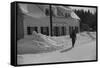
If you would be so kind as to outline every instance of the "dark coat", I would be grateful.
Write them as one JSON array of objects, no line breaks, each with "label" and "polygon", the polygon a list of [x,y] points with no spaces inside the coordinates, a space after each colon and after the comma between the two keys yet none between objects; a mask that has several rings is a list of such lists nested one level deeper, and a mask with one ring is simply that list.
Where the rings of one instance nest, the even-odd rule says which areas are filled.
[{"label": "dark coat", "polygon": [[76,37],[76,33],[74,29],[70,34],[70,38],[75,39]]}]

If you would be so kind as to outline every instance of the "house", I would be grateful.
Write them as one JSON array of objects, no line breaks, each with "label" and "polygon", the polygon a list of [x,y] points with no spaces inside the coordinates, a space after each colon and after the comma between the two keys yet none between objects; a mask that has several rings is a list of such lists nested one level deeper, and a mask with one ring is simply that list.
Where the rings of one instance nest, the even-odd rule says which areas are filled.
[{"label": "house", "polygon": [[[18,7],[19,5],[19,10],[17,11],[21,11],[18,14],[18,21],[19,19],[18,23],[17,21],[18,27],[17,31],[18,29],[17,33],[18,32],[17,36],[18,34],[19,39],[27,35],[32,35],[32,32],[35,31],[39,33],[41,33],[47,35],[51,35],[51,33],[50,29],[52,29],[52,37],[53,36],[59,36],[68,35],[71,31],[72,29],[76,29],[77,32],[81,31],[80,30],[80,18],[75,14],[73,10],[68,7],[60,6],[52,5],[51,8],[51,12],[50,12],[50,8],[49,5],[45,5],[33,4],[19,4]],[[51,24],[50,18],[52,18],[52,28],[51,28],[50,24]],[[53,17],[50,17],[50,13],[53,15],[51,16]]]}]

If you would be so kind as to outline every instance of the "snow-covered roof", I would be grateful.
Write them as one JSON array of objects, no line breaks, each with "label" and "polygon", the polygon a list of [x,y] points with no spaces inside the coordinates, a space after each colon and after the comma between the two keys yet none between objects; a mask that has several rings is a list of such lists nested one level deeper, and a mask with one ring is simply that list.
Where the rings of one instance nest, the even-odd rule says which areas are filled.
[{"label": "snow-covered roof", "polygon": [[39,8],[35,5],[31,4],[19,4],[20,8],[24,14],[25,14],[32,17],[37,18],[45,17],[46,16],[44,12]]},{"label": "snow-covered roof", "polygon": [[75,19],[79,19],[80,21],[80,18],[74,13],[76,12],[71,12],[71,17]]},{"label": "snow-covered roof", "polygon": [[[72,18],[77,19],[79,19],[80,21],[80,19],[73,10],[69,7],[59,6],[55,6],[62,9],[59,11],[62,11],[64,13],[69,13],[70,14]],[[54,7],[54,6],[53,5],[53,7]]]},{"label": "snow-covered roof", "polygon": [[[39,5],[37,6],[37,5],[33,5],[33,4],[19,4],[20,8],[22,10],[23,13],[27,14],[27,15],[34,17],[34,18],[41,18],[41,17],[46,17],[45,13],[43,12],[44,11],[39,8]],[[64,7],[64,6],[54,6],[54,5],[51,6],[54,8],[55,10],[53,10],[55,12],[55,15],[57,15],[57,8],[59,8],[61,12],[64,14],[64,13],[69,13],[72,18],[74,18],[74,19],[79,19],[80,20],[80,18],[76,15],[76,13],[70,8],[69,7]],[[42,6],[40,5],[40,7],[45,8],[48,7],[48,5],[44,5],[44,6]],[[34,10],[35,9],[35,10]],[[55,10],[56,10],[56,11]]]}]

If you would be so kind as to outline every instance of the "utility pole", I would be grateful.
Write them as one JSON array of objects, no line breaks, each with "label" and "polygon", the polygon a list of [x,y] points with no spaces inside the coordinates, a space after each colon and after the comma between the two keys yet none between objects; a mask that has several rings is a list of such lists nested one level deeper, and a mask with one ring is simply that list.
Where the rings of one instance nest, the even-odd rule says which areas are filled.
[{"label": "utility pole", "polygon": [[51,36],[53,36],[52,33],[53,35],[52,28],[52,9],[51,5],[49,5],[50,11],[50,32]]}]

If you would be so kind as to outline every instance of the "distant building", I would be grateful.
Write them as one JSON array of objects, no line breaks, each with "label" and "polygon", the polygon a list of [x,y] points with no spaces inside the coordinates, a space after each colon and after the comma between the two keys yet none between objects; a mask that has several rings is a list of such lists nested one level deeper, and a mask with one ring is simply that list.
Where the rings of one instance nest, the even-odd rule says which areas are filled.
[{"label": "distant building", "polygon": [[[18,29],[18,31],[20,31],[18,35],[19,35],[19,39],[21,35],[21,38],[24,33],[24,37],[26,35],[31,35],[33,31],[35,31],[39,33],[45,34],[46,35],[50,35],[51,31],[50,33],[51,26],[50,28],[50,10],[49,5],[45,5],[31,4],[19,4],[19,9],[21,12],[20,11],[19,14],[19,18],[17,18],[21,21],[16,22],[19,24]],[[79,32],[80,30],[80,18],[75,14],[73,10],[67,7],[62,6],[58,6],[52,5],[52,11],[51,9],[52,17],[52,35],[55,36],[59,36],[68,35],[71,31],[72,29],[76,29],[76,32]],[[23,18],[21,18],[21,13],[22,13]],[[20,24],[23,23],[23,25]],[[22,29],[24,30],[19,30]]]}]

